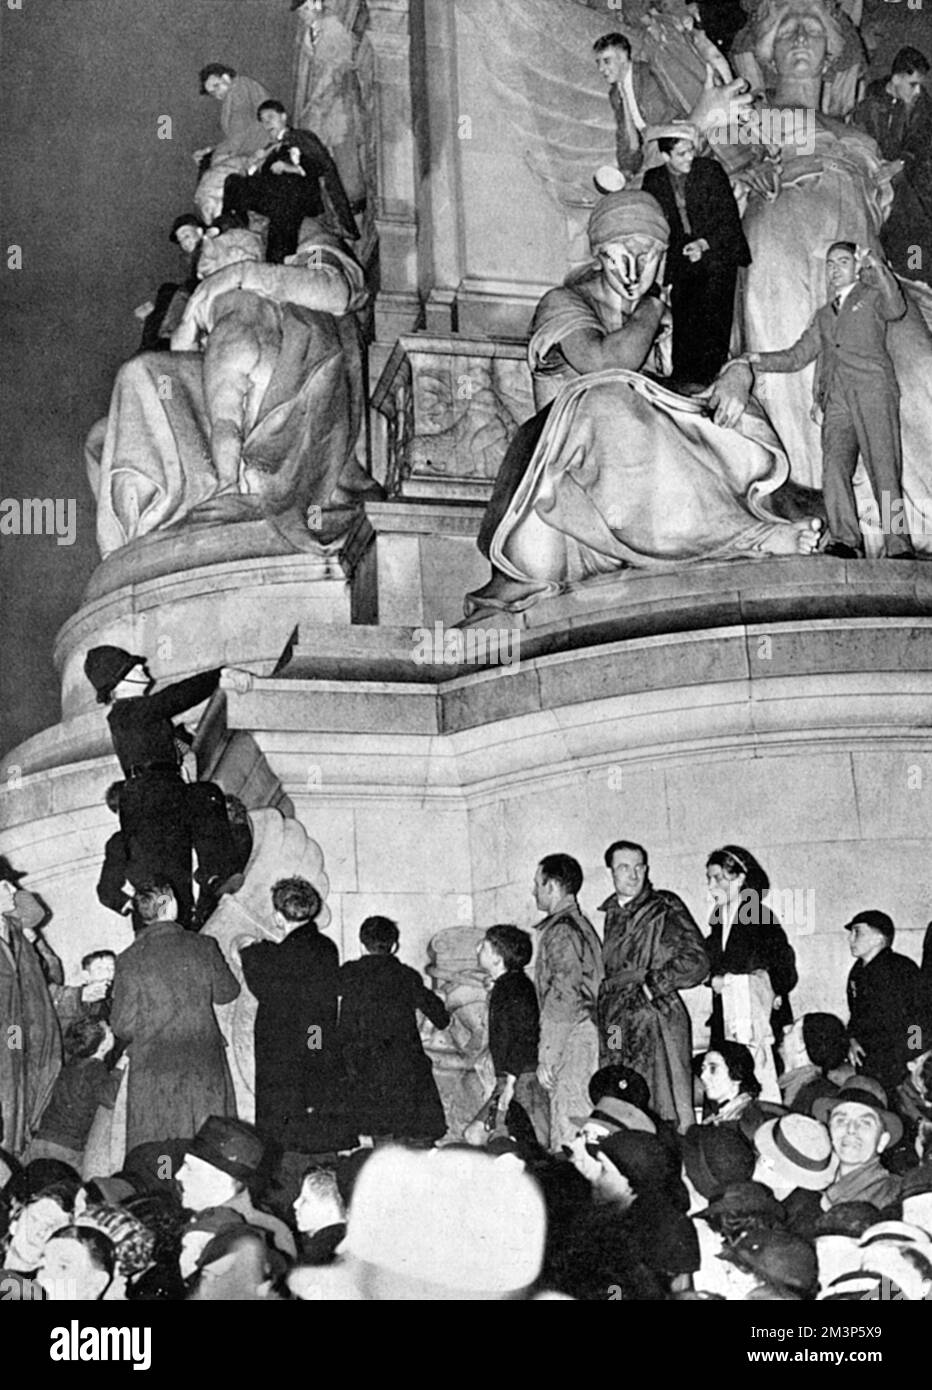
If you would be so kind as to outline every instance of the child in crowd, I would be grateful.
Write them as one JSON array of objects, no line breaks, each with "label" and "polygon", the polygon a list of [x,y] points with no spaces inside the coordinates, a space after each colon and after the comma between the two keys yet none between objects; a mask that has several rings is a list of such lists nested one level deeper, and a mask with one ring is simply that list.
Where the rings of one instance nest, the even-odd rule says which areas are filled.
[{"label": "child in crowd", "polygon": [[61,987],[54,1000],[63,1032],[80,1018],[91,1018],[109,1020],[116,956],[112,950],[98,949],[83,957],[81,963],[82,972],[78,984]]},{"label": "child in crowd", "polygon": [[114,1035],[105,1019],[86,1016],[76,1019],[67,1029],[64,1036],[65,1064],[58,1076],[30,1149],[29,1159],[56,1158],[68,1163],[80,1174],[88,1137],[99,1106],[113,1109],[122,1077],[122,1070],[109,1070],[105,1062],[114,1045]]},{"label": "child in crowd", "polygon": [[415,970],[397,960],[399,933],[396,923],[376,915],[363,921],[359,936],[365,955],[342,966],[337,980],[341,1001],[339,1039],[349,1107],[348,1118],[361,1135],[430,1143],[444,1136],[447,1126],[439,1093],[419,1035],[417,1013],[423,1013],[438,1029],[446,1029],[451,1019],[440,997],[427,987]]},{"label": "child in crowd", "polygon": [[536,989],[525,971],[534,953],[529,934],[509,923],[490,927],[477,948],[477,962],[490,979],[488,1011],[489,1046],[496,1077],[494,1092],[465,1133],[467,1141],[482,1147],[496,1131],[504,1132],[507,1120],[514,1122],[513,1105],[521,1108],[532,1123],[539,1142],[546,1146],[550,1134],[547,1097],[537,1080],[540,1016]]}]

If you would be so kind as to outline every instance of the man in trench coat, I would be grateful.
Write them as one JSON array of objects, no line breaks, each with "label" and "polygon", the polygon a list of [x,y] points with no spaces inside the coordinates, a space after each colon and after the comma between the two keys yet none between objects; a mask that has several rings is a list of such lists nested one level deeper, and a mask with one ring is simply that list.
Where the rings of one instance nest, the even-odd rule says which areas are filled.
[{"label": "man in trench coat", "polygon": [[684,1132],[694,1121],[691,1064],[691,1031],[688,1013],[677,991],[699,985],[708,975],[709,963],[699,929],[684,903],[672,892],[655,889],[650,881],[647,852],[634,842],[617,841],[606,850],[605,859],[616,891],[600,907],[606,915],[603,943],[604,979],[598,996],[601,1064],[620,1063],[635,1070],[648,1083],[653,1110]]},{"label": "man in trench coat", "polygon": [[144,925],[136,940],[117,957],[112,997],[111,1027],[118,1040],[125,1044],[129,1059],[126,1151],[144,1142],[193,1137],[209,1116],[236,1116],[234,1089],[213,1005],[229,1003],[239,995],[240,985],[228,967],[215,940],[188,932],[177,921],[177,902],[169,886],[157,885],[136,893],[136,903]]}]

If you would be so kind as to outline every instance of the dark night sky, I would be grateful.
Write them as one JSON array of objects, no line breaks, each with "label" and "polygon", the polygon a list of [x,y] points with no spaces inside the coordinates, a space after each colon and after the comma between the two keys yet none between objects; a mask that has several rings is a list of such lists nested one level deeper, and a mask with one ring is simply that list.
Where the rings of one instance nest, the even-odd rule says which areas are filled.
[{"label": "dark night sky", "polygon": [[[75,544],[60,547],[53,536],[0,536],[0,584],[3,639],[0,663],[0,750],[59,720],[59,684],[50,659],[55,633],[76,608],[97,560],[94,508],[84,473],[82,442],[94,420],[106,412],[115,369],[138,345],[140,326],[131,311],[176,275],[181,263],[166,238],[173,216],[189,209],[197,174],[190,151],[214,143],[219,130],[217,102],[198,94],[197,70],[206,62],[222,61],[260,81],[287,104],[290,99],[293,22],[288,0],[22,0],[22,10],[12,10],[0,5],[0,170],[2,337],[0,366],[0,497],[76,499],[78,523]],[[156,139],[158,117],[171,116],[173,140]],[[8,269],[7,247],[22,246],[23,269]]]}]

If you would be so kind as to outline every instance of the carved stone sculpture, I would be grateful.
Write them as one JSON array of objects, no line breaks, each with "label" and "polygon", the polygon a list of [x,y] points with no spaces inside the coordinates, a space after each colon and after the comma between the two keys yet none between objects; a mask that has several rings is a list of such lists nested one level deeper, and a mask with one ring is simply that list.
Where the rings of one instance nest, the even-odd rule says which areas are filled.
[{"label": "carved stone sculpture", "polygon": [[[189,302],[171,353],[144,353],[128,361],[117,375],[108,418],[93,430],[86,451],[90,481],[98,503],[98,543],[103,556],[164,528],[269,519],[295,550],[313,550],[345,530],[355,505],[367,494],[381,495],[355,459],[364,402],[358,326],[353,314],[367,299],[361,268],[341,242],[310,221],[292,264],[274,267],[241,258],[205,278]],[[215,328],[221,335],[215,348],[210,344]]]},{"label": "carved stone sculpture", "polygon": [[488,1049],[488,1012],[486,976],[476,965],[476,949],[484,934],[481,929],[470,927],[452,927],[437,933],[429,943],[430,962],[428,971],[451,1016],[450,1026],[441,1033],[425,1023],[422,1033],[425,1050],[430,1058],[448,1123],[448,1137],[459,1139],[493,1089],[494,1074]]}]

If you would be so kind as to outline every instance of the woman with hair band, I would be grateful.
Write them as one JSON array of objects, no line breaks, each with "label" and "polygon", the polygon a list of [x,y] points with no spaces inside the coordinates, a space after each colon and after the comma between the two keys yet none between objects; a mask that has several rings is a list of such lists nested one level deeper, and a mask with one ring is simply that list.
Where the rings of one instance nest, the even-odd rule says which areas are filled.
[{"label": "woman with hair band", "polygon": [[[754,856],[743,847],[729,844],[707,856],[706,877],[714,907],[709,920],[710,932],[705,944],[711,963],[708,983],[713,991],[709,1046],[714,1049],[726,1041],[747,1043],[752,1048],[765,1099],[779,1102],[780,1096],[770,1044],[778,1040],[793,1018],[789,996],[798,979],[794,952],[779,921],[762,901],[770,886],[769,877]],[[725,1009],[725,993],[731,979],[756,975],[759,985],[764,975],[773,995],[768,1019],[770,1040],[756,1027],[757,1047],[753,1038],[736,1036],[734,1009]]]}]

